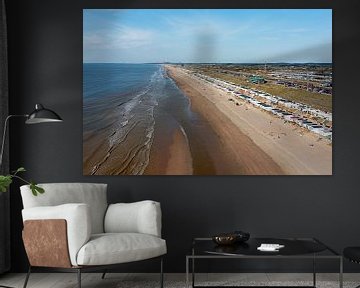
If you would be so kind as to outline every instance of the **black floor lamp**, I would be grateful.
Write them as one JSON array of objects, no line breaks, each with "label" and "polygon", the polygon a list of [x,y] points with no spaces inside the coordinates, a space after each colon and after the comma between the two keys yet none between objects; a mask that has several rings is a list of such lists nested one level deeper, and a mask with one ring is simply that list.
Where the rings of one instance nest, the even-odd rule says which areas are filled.
[{"label": "black floor lamp", "polygon": [[0,155],[0,166],[1,168],[3,156],[5,143],[6,139],[6,135],[8,123],[11,118],[20,117],[27,118],[25,122],[27,124],[36,124],[50,122],[62,122],[63,120],[58,114],[51,110],[43,107],[44,106],[40,104],[36,104],[35,106],[35,110],[29,114],[9,115],[5,120],[3,134],[1,150]]},{"label": "black floor lamp", "polygon": [[[51,110],[43,107],[44,106],[40,104],[36,104],[35,106],[35,110],[29,114],[11,115],[7,116],[5,120],[3,134],[2,143],[0,153],[0,167],[1,169],[3,158],[4,148],[6,140],[8,123],[11,118],[21,117],[26,118],[25,123],[28,124],[36,124],[50,122],[56,123],[57,122],[62,122],[63,120],[58,114]],[[0,284],[0,287],[7,288],[11,288],[13,287],[5,286]]]}]

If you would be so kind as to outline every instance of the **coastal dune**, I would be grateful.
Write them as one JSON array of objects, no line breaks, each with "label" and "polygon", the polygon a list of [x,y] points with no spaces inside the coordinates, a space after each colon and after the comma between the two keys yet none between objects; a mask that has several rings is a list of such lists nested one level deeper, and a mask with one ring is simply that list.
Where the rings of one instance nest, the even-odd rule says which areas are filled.
[{"label": "coastal dune", "polygon": [[260,110],[243,101],[236,99],[213,85],[197,78],[178,66],[166,65],[165,68],[169,76],[175,81],[177,85],[190,100],[192,110],[204,117],[218,137],[221,144],[219,150],[214,152],[211,156],[217,164],[215,174],[268,175],[332,175],[332,145],[326,142],[300,128],[297,128],[270,114]]}]

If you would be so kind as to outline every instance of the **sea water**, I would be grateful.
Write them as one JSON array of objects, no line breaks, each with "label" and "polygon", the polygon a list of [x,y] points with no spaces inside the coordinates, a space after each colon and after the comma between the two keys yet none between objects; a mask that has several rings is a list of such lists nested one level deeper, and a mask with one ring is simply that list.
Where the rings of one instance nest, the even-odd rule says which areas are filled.
[{"label": "sea water", "polygon": [[[154,110],[157,108],[172,114],[172,118],[179,122],[189,122],[197,116],[190,109],[189,101],[175,84],[172,79],[167,76],[163,65],[157,64],[129,64],[107,63],[83,63],[83,110],[84,150],[90,143],[85,135],[102,135],[102,141],[106,142],[106,151],[103,151],[102,156],[97,162],[93,164],[91,170],[85,174],[111,175],[122,174],[131,175],[142,174],[148,165],[151,146],[153,142],[155,125]],[[83,157],[90,157],[88,154]]]}]

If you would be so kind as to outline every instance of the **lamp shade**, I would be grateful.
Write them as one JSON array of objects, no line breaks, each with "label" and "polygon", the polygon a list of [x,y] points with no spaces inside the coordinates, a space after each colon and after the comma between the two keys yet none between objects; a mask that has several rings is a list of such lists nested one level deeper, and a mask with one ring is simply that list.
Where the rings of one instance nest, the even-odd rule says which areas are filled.
[{"label": "lamp shade", "polygon": [[51,110],[43,107],[44,106],[40,104],[36,104],[35,106],[35,110],[29,114],[26,121],[24,122],[27,124],[34,124],[50,122],[61,122],[63,121],[61,117],[58,114]]}]

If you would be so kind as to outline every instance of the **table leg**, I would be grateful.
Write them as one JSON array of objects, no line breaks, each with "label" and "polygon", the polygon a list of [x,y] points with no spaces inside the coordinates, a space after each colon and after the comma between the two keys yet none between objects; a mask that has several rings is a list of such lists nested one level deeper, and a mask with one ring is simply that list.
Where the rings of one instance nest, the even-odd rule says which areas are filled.
[{"label": "table leg", "polygon": [[192,287],[194,288],[195,286],[195,258],[192,258]]},{"label": "table leg", "polygon": [[314,253],[313,260],[313,286],[316,287],[316,257]]},{"label": "table leg", "polygon": [[189,259],[186,255],[186,288],[189,288]]},{"label": "table leg", "polygon": [[192,287],[194,288],[195,286],[195,259],[194,255],[195,255],[194,245],[192,251],[192,257],[193,255],[192,260]]},{"label": "table leg", "polygon": [[339,273],[340,271],[339,276],[339,287],[342,288],[343,288],[343,257],[340,257],[340,269]]}]

